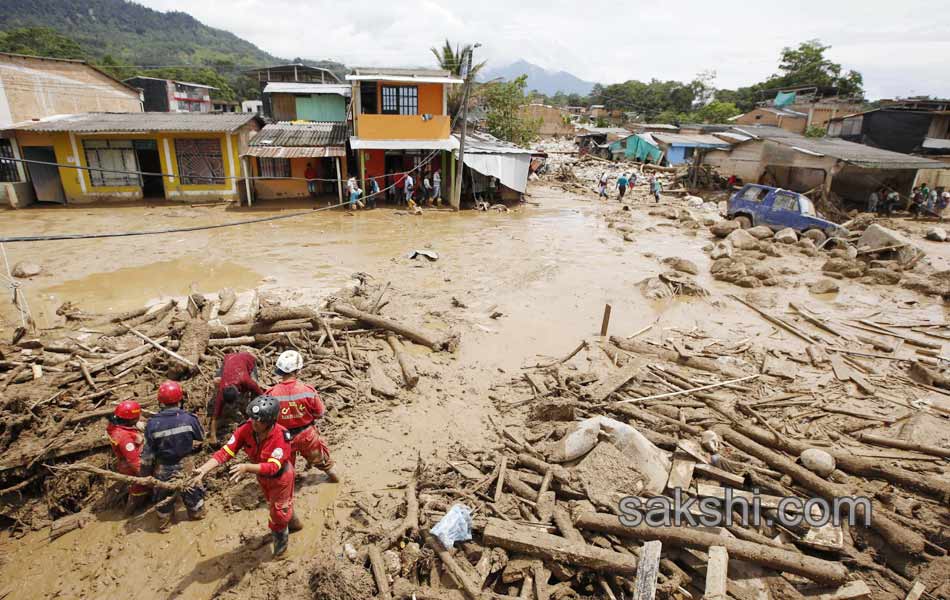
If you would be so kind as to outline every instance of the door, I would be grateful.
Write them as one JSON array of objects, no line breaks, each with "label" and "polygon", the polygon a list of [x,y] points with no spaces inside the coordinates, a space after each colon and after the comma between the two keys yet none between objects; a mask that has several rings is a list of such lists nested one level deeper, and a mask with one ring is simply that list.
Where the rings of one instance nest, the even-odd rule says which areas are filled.
[{"label": "door", "polygon": [[156,140],[135,140],[133,144],[135,151],[139,169],[141,171],[143,198],[164,199],[164,178],[160,175],[148,175],[148,173],[161,174],[162,168]]},{"label": "door", "polygon": [[38,161],[26,163],[29,178],[32,182],[37,202],[52,202],[62,204],[66,203],[65,193],[62,184],[58,167],[48,164],[37,164],[41,163],[57,163],[53,147],[23,147],[23,158],[27,161]]}]

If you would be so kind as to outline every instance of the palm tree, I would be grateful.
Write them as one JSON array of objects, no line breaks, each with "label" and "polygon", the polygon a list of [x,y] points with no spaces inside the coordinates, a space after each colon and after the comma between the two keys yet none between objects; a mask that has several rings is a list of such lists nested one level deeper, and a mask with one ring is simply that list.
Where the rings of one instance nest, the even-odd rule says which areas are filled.
[{"label": "palm tree", "polygon": [[[462,77],[474,49],[471,44],[453,47],[450,41],[446,39],[442,48],[432,47],[431,50],[441,68],[458,77]],[[450,91],[447,100],[447,105],[450,115],[454,118],[461,108],[463,93],[462,86],[455,86]],[[473,65],[467,76],[474,77],[487,63],[484,61]]]}]

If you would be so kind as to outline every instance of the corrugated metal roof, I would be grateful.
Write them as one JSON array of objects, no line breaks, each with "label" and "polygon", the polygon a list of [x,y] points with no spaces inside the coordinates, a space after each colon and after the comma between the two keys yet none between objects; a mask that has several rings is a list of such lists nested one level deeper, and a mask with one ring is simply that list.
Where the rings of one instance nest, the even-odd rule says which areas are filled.
[{"label": "corrugated metal roof", "polygon": [[267,125],[256,134],[249,142],[250,148],[261,147],[307,148],[333,146],[344,147],[350,132],[346,122],[323,122],[303,123],[295,124],[282,122],[280,123]]},{"label": "corrugated metal roof", "polygon": [[9,129],[22,131],[45,132],[101,133],[200,132],[232,132],[253,121],[262,122],[255,114],[243,113],[179,113],[145,112],[143,113],[86,113],[57,115],[36,121],[29,121],[11,125]]},{"label": "corrugated metal roof", "polygon": [[930,138],[925,138],[922,147],[928,149],[943,149],[950,150],[950,139]]},{"label": "corrugated metal roof", "polygon": [[335,94],[349,97],[351,94],[351,86],[347,84],[329,84],[313,83],[291,82],[268,82],[262,93],[282,93],[305,94]]},{"label": "corrugated metal roof", "polygon": [[881,149],[836,138],[812,138],[793,133],[780,128],[768,126],[735,127],[734,131],[756,138],[768,140],[812,153],[828,156],[865,168],[918,169],[929,169],[946,168],[946,163]]},{"label": "corrugated metal roof", "polygon": [[[512,143],[498,139],[488,133],[480,132],[470,132],[466,137],[466,143],[465,150],[466,154],[470,153],[481,154],[532,154],[531,150],[520,147]],[[453,135],[456,139],[459,137]]]},{"label": "corrugated metal roof", "polygon": [[242,156],[250,156],[268,158],[312,158],[335,157],[342,157],[346,156],[345,146],[301,147],[273,147],[260,146],[256,147],[249,147]]},{"label": "corrugated metal roof", "polygon": [[704,147],[729,147],[729,143],[713,135],[695,134],[684,134],[660,132],[654,132],[653,135],[659,142],[679,146]]},{"label": "corrugated metal roof", "polygon": [[465,82],[459,77],[455,76],[448,70],[432,69],[386,68],[367,68],[361,67],[353,69],[351,74],[345,76],[346,81],[386,81],[432,83],[449,83],[460,84]]},{"label": "corrugated metal roof", "polygon": [[807,114],[787,109],[771,107],[759,107],[760,109],[777,115],[782,116],[793,118],[806,118]]},{"label": "corrugated metal roof", "polygon": [[[607,127],[602,128],[598,127],[581,127],[578,129],[592,135],[618,135],[629,136],[632,132],[623,128]],[[578,135],[584,135],[583,133]]]},{"label": "corrugated metal roof", "polygon": [[636,123],[631,125],[635,128],[656,129],[667,130],[673,132],[678,131],[680,127],[670,124],[646,123]]}]

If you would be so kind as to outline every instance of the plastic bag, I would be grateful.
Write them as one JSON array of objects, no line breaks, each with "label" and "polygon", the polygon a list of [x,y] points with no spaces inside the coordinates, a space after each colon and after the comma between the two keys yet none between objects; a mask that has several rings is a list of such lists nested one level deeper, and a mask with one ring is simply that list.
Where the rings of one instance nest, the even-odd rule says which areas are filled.
[{"label": "plastic bag", "polygon": [[454,504],[446,514],[430,531],[434,535],[437,537],[445,548],[450,549],[454,547],[454,543],[458,541],[466,541],[472,539],[472,524],[471,509],[464,505],[460,504]]}]

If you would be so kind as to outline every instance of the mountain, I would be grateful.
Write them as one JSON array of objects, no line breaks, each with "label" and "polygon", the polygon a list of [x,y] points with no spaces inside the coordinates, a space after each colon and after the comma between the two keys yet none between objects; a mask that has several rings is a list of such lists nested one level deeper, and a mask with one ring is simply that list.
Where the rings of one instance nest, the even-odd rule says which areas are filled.
[{"label": "mountain", "polygon": [[574,93],[584,95],[589,94],[594,84],[593,82],[584,81],[570,73],[563,71],[551,71],[523,60],[519,60],[505,67],[495,68],[488,66],[479,73],[479,78],[484,81],[500,78],[507,80],[513,79],[523,74],[527,74],[527,91],[536,90],[547,95],[553,95],[559,91],[568,94]]}]

